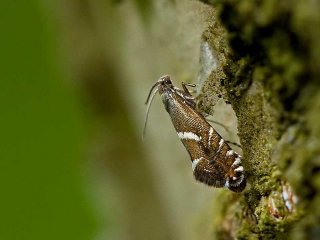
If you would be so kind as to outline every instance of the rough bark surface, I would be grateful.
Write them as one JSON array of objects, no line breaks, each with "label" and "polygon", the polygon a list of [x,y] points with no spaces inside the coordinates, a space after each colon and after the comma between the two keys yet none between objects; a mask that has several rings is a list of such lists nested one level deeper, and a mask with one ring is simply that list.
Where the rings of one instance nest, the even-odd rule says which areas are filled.
[{"label": "rough bark surface", "polygon": [[203,40],[209,44],[217,61],[217,66],[202,85],[201,93],[198,97],[199,108],[210,113],[219,96],[232,105],[238,119],[238,132],[243,151],[243,161],[250,186],[241,194],[224,192],[216,198],[214,206],[221,208],[214,217],[213,230],[216,239],[316,239],[320,232],[320,124],[320,80],[320,17],[318,13],[320,9],[320,3],[316,1],[246,1],[221,0],[210,3],[217,9],[209,22],[208,28],[203,34]]}]

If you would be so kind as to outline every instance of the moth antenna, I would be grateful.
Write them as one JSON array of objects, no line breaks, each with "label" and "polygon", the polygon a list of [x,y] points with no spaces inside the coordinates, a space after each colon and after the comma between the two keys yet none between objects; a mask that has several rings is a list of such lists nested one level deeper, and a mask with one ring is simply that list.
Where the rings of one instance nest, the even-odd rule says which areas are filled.
[{"label": "moth antenna", "polygon": [[185,86],[192,87],[196,87],[197,85],[198,84],[188,83],[184,83]]},{"label": "moth antenna", "polygon": [[225,125],[221,123],[210,119],[205,119],[209,122],[211,122],[222,127],[224,129],[229,133],[231,133],[231,132]]},{"label": "moth antenna", "polygon": [[156,83],[151,89],[148,96],[147,100],[145,104],[149,104],[147,105],[147,109],[146,111],[144,125],[142,138],[144,139],[146,131],[146,129],[148,118],[150,108],[154,98],[157,93],[159,89],[158,88],[154,91],[152,93],[152,90],[160,83]]},{"label": "moth antenna", "polygon": [[147,104],[148,103],[152,92],[154,88],[160,84],[160,83],[158,80],[151,88],[148,95],[147,100],[146,98],[145,104]]}]

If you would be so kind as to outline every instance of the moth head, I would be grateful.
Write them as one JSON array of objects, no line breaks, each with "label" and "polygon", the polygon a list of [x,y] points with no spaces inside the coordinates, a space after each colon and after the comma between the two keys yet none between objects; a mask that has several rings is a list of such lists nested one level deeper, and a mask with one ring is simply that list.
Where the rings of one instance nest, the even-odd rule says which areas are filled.
[{"label": "moth head", "polygon": [[170,76],[166,75],[164,76],[163,76],[159,79],[157,83],[158,83],[158,89],[160,94],[161,94],[165,91],[169,89],[173,88],[172,82],[170,78]]}]

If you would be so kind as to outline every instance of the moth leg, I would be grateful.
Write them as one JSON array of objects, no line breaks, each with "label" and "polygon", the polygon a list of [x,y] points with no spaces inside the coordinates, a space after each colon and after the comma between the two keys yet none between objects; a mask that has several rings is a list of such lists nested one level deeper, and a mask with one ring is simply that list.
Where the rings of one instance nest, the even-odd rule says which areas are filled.
[{"label": "moth leg", "polygon": [[235,145],[236,146],[240,148],[242,148],[240,144],[234,142],[228,141],[226,140],[225,142],[229,144]]},{"label": "moth leg", "polygon": [[[213,120],[207,119],[208,122],[211,122],[216,124],[220,126],[225,129],[228,133],[232,133],[231,132],[228,127],[221,123]],[[225,142],[229,144],[235,145],[236,146],[240,148],[241,148],[241,145],[235,142],[233,142],[226,140]]]},{"label": "moth leg", "polygon": [[[191,94],[188,88],[186,87],[196,87],[196,84],[186,83],[182,82],[181,84],[182,84],[183,89],[187,94],[191,95]],[[192,91],[193,93],[196,91]]]},{"label": "moth leg", "polygon": [[228,127],[221,123],[213,120],[209,119],[206,118],[207,121],[210,122],[211,122],[218,125],[222,127],[229,133],[231,133],[231,132],[228,128]]}]

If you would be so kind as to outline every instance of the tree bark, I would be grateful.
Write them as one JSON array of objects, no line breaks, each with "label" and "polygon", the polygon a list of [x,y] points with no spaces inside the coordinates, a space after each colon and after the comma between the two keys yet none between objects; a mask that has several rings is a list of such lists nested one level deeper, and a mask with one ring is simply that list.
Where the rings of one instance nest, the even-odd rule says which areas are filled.
[{"label": "tree bark", "polygon": [[320,171],[320,90],[319,86],[320,64],[320,32],[319,1],[240,1],[226,0],[210,3],[216,10],[211,18],[207,29],[203,34],[203,40],[210,46],[211,52],[217,61],[217,65],[202,84],[201,93],[198,97],[198,108],[210,114],[219,96],[231,104],[238,120],[238,132],[243,152],[243,163],[249,183],[245,191],[241,194],[224,192],[216,198],[217,215],[213,217],[213,231],[216,239],[316,239],[320,232]]}]

